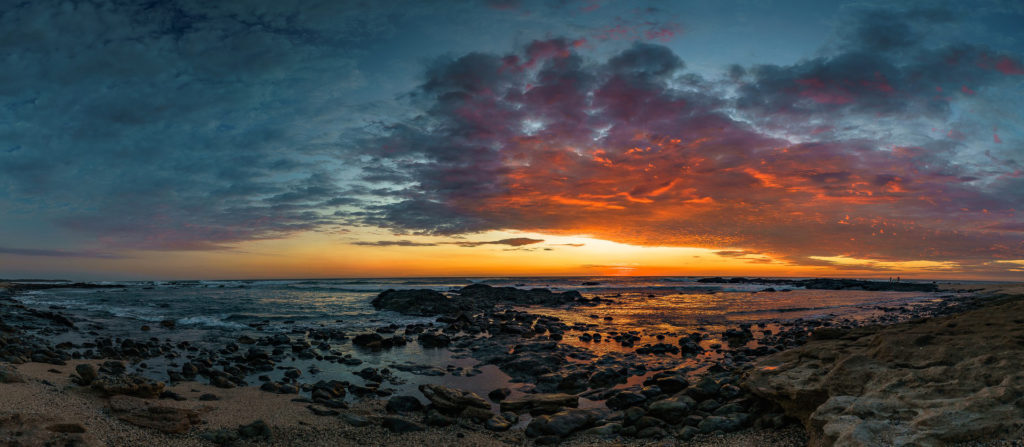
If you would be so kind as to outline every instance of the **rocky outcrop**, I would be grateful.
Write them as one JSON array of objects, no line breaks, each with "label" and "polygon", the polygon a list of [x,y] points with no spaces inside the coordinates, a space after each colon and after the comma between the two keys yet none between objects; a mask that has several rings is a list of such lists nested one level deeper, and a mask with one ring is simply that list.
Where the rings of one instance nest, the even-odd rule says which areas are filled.
[{"label": "rocky outcrop", "polygon": [[377,309],[396,311],[404,314],[424,316],[443,315],[451,315],[463,312],[484,311],[493,309],[497,304],[528,305],[544,305],[551,306],[571,304],[595,304],[600,302],[600,298],[589,300],[576,291],[556,292],[541,288],[525,290],[511,287],[494,287],[484,284],[473,284],[463,288],[448,296],[430,289],[398,290],[389,289],[381,293],[370,302]]},{"label": "rocky outcrop", "polygon": [[[810,289],[835,290],[899,291],[910,292],[933,292],[938,291],[938,285],[934,283],[902,282],[895,281],[873,281],[837,278],[819,278],[799,280],[763,278],[752,278],[736,277],[730,278],[712,277],[698,279],[697,283],[726,284],[766,284],[799,287]],[[764,291],[775,291],[772,287]]]},{"label": "rocky outcrop", "polygon": [[370,302],[377,309],[390,310],[410,315],[428,316],[458,312],[461,308],[460,301],[451,299],[440,293],[429,289],[403,290],[392,290],[388,289],[380,294]]},{"label": "rocky outcrop", "polygon": [[881,328],[862,328],[828,335],[801,347],[762,358],[747,376],[744,385],[751,392],[780,404],[786,412],[804,423],[812,446],[836,445],[841,446],[904,445],[937,446],[965,441],[1015,439],[1024,431],[1024,300],[1018,297],[1004,299],[988,306],[959,315],[922,320]]}]

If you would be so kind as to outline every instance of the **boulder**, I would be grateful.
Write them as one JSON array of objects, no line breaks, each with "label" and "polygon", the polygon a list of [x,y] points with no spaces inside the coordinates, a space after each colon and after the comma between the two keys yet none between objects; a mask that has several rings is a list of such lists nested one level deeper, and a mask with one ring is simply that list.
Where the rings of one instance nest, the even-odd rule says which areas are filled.
[{"label": "boulder", "polygon": [[94,366],[90,364],[79,364],[74,368],[77,374],[76,383],[82,386],[89,386],[98,376],[97,372]]},{"label": "boulder", "polygon": [[599,413],[593,410],[577,409],[568,409],[549,415],[541,415],[532,420],[526,429],[526,435],[530,437],[537,437],[545,435],[557,436],[561,438],[588,427],[598,420]]},{"label": "boulder", "polygon": [[480,396],[474,393],[441,385],[429,384],[423,384],[418,387],[426,398],[441,412],[452,414],[458,414],[468,407],[490,410],[490,404]]},{"label": "boulder", "polygon": [[685,395],[680,394],[672,397],[656,401],[651,403],[648,408],[648,414],[661,420],[673,424],[678,423],[692,411],[697,405],[693,399]]},{"label": "boulder", "polygon": [[386,407],[386,411],[393,413],[405,413],[422,411],[423,406],[419,400],[412,396],[394,396],[388,400]]}]

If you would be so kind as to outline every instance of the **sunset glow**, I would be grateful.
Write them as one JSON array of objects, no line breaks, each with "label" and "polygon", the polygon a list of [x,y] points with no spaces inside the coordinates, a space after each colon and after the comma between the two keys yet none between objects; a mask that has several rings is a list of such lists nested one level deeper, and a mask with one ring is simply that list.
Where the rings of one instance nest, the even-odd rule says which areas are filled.
[{"label": "sunset glow", "polygon": [[[0,146],[0,270],[7,276],[99,279],[574,275],[722,275],[1020,279],[1024,262],[1024,102],[1023,37],[1006,10],[940,10],[922,6],[815,5],[803,11],[765,6],[698,8],[681,3],[641,6],[612,2],[516,2],[471,3],[441,10],[416,4],[351,7],[325,5],[301,11],[202,5],[181,24],[152,19],[150,10],[20,6],[0,17],[3,29],[23,31],[1,43],[6,56]],[[63,30],[71,22],[85,27],[79,32],[53,32],[41,40],[31,29]],[[804,28],[779,27],[779,18],[808,22]],[[280,29],[266,24],[289,16]]]}]

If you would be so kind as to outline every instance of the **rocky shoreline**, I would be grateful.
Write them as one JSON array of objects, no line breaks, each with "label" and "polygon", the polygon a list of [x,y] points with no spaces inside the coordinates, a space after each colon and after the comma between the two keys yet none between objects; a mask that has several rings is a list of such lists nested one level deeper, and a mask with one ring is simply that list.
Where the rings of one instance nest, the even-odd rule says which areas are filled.
[{"label": "rocky shoreline", "polygon": [[[44,335],[81,331],[73,320],[55,310],[32,309],[10,299],[20,286],[0,286],[0,388],[39,388],[80,397],[103,413],[107,423],[141,428],[170,445],[318,445],[293,438],[305,430],[336,443],[355,445],[408,435],[414,445],[430,443],[430,437],[471,436],[475,443],[564,444],[688,442],[698,445],[732,439],[732,445],[804,445],[803,426],[816,446],[844,440],[825,421],[793,406],[778,384],[766,385],[768,368],[798,360],[788,371],[808,369],[797,352],[828,352],[839,341],[875,330],[872,325],[912,319],[960,319],[968,309],[986,313],[987,296],[942,301],[912,309],[894,309],[868,322],[813,320],[780,323],[773,332],[764,325],[739,325],[720,333],[658,334],[657,342],[638,345],[640,334],[612,331],[598,332],[586,324],[568,324],[552,317],[521,310],[522,306],[571,306],[598,310],[609,299],[568,292],[473,285],[445,294],[429,290],[385,291],[372,301],[376,308],[435,318],[435,323],[379,327],[371,332],[348,334],[329,329],[307,328],[289,335],[243,336],[213,349],[183,342],[107,337],[100,332],[84,343],[49,344]],[[443,349],[500,369],[516,386],[495,388],[485,396],[449,385],[421,384],[416,394],[396,393],[392,387],[398,380],[389,368],[359,368],[360,358],[332,347],[346,342],[367,353],[410,344]],[[60,409],[51,407],[48,415],[26,415],[15,408],[1,408],[0,439],[9,443],[46,438],[69,445],[117,445],[108,433],[74,420],[47,424]],[[285,405],[294,420],[276,420],[273,410],[262,420],[235,417],[229,423],[209,424],[220,400],[232,401],[235,395],[248,396],[251,405]],[[361,382],[306,379],[316,373],[287,366],[289,358],[309,358],[353,367]],[[477,368],[447,372],[431,365],[405,365],[423,375],[473,376],[482,372]],[[138,373],[140,364],[166,358],[169,366],[161,380]],[[564,342],[570,337],[579,342],[615,344],[620,350],[601,354]],[[1007,432],[987,430],[988,439],[1003,439]],[[65,383],[59,385],[51,375],[60,373]],[[28,327],[45,337],[25,335]],[[50,365],[44,374],[37,365]],[[272,380],[271,372],[284,373]]]}]

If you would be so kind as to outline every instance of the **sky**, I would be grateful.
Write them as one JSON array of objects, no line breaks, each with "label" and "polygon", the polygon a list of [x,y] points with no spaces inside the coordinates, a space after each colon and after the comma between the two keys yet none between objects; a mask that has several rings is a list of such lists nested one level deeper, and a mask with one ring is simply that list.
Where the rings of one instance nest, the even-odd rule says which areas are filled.
[{"label": "sky", "polygon": [[1024,26],[1024,3],[1012,0],[936,2],[501,0],[461,1],[30,1],[0,1],[0,257],[0,278],[153,279],[562,275],[732,275],[1024,280]]}]

